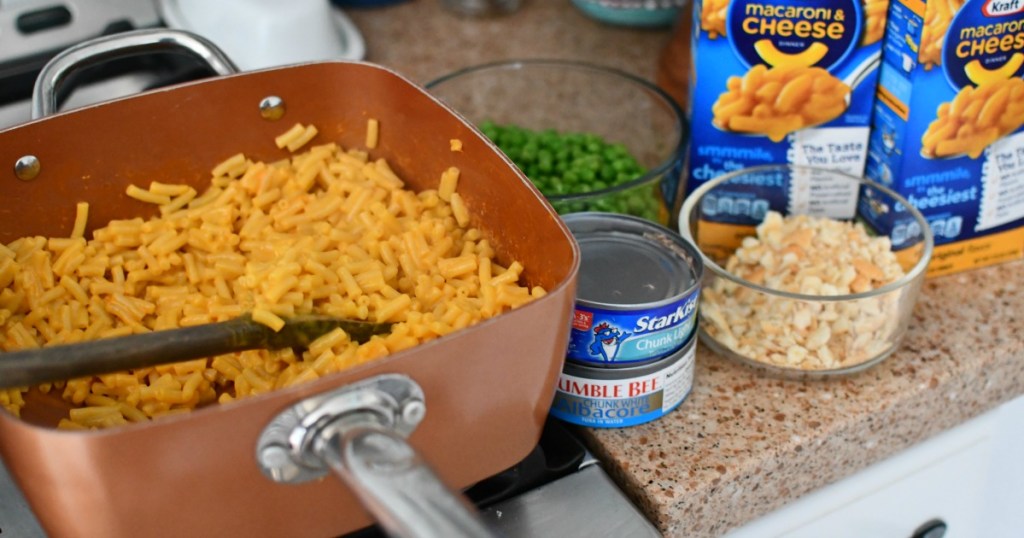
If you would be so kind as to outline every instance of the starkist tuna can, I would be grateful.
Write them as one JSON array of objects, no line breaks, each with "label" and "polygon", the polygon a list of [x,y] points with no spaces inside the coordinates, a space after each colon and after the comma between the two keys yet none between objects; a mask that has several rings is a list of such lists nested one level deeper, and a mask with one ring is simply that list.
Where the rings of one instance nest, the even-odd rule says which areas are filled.
[{"label": "starkist tuna can", "polygon": [[608,213],[585,212],[563,215],[563,219],[579,244],[581,252],[575,307],[567,354],[567,360],[583,365],[612,368],[642,365],[674,353],[695,338],[698,302],[703,269],[702,258],[692,245],[676,233],[652,222],[631,216]]},{"label": "starkist tuna can", "polygon": [[588,427],[609,428],[628,427],[648,422],[662,417],[679,406],[691,391],[694,377],[696,338],[691,338],[685,346],[671,355],[654,362],[639,366],[620,368],[604,368],[579,365],[567,361],[559,378],[555,396],[550,411],[550,415],[567,422]]}]

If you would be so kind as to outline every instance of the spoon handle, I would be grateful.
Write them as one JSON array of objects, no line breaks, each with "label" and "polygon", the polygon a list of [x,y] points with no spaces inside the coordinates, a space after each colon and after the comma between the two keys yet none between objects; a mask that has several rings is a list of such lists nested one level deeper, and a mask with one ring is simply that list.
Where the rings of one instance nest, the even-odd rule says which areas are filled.
[{"label": "spoon handle", "polygon": [[228,321],[96,340],[87,342],[0,353],[0,388],[25,387],[41,383],[126,370],[195,359],[251,349],[265,348],[304,347],[320,336],[336,328],[345,329],[353,341],[366,341],[374,334],[384,334],[390,330],[390,325],[356,321],[320,316],[300,316],[286,320],[285,327],[276,332],[246,316]]}]

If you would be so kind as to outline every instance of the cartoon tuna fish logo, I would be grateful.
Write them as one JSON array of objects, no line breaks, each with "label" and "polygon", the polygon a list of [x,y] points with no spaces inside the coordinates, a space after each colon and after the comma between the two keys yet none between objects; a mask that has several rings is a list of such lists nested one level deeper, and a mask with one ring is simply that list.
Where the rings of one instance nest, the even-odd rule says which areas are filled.
[{"label": "cartoon tuna fish logo", "polygon": [[603,362],[613,362],[619,350],[620,344],[632,334],[611,326],[607,323],[602,322],[594,328],[594,339],[589,349],[593,354],[602,358]]}]

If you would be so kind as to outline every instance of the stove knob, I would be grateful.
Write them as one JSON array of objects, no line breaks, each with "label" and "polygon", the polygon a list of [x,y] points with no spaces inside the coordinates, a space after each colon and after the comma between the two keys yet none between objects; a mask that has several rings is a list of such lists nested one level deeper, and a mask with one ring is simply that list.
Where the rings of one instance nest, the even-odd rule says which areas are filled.
[{"label": "stove knob", "polygon": [[940,519],[934,519],[924,523],[917,528],[912,535],[911,538],[943,538],[947,530],[947,524]]},{"label": "stove knob", "polygon": [[67,25],[72,22],[72,13],[65,6],[55,6],[26,12],[18,15],[15,22],[16,27],[21,33],[26,35]]}]

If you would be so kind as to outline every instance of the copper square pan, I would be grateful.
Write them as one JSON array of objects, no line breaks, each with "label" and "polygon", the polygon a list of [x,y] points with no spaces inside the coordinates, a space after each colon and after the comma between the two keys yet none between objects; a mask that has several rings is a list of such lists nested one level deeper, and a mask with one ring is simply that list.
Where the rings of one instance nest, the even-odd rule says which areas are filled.
[{"label": "copper square pan", "polygon": [[[302,398],[383,373],[404,373],[419,383],[425,394],[427,416],[408,440],[449,486],[461,489],[513,465],[527,455],[539,438],[563,361],[574,297],[579,254],[570,232],[530,182],[472,126],[407,79],[384,68],[366,63],[323,62],[208,79],[51,116],[0,132],[0,220],[0,242],[26,235],[68,236],[78,201],[91,203],[91,224],[152,213],[150,208],[125,196],[127,184],[147,185],[152,180],[206,185],[212,165],[242,150],[250,158],[271,162],[289,156],[272,141],[294,123],[315,124],[320,132],[313,143],[335,141],[346,147],[363,147],[367,118],[380,120],[382,145],[371,154],[385,158],[413,190],[436,187],[443,170],[456,165],[462,172],[459,189],[472,210],[475,223],[489,235],[506,260],[520,260],[529,283],[545,286],[549,294],[519,309],[413,349],[305,385],[146,424],[96,431],[57,431],[48,417],[53,401],[32,401],[20,420],[0,411],[0,454],[46,530],[51,536],[335,536],[373,523],[347,486],[333,479],[289,486],[272,482],[257,469],[254,449],[261,430],[277,413]],[[14,177],[14,162],[30,154],[41,162],[41,174],[29,182]],[[284,100],[286,112],[278,122],[261,118],[259,102],[272,94]],[[450,151],[451,138],[463,141],[462,152]]]}]

